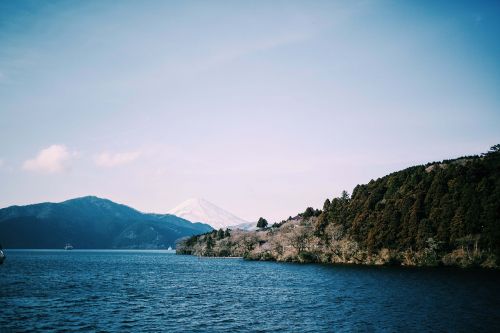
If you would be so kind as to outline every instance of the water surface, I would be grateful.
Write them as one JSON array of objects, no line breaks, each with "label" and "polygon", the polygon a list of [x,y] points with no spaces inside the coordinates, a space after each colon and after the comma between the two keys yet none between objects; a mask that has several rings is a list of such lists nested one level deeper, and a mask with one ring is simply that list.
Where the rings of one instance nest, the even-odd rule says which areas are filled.
[{"label": "water surface", "polygon": [[0,268],[0,331],[40,331],[44,330],[210,332],[245,332],[250,331],[283,332],[317,332],[366,331],[383,332],[462,331],[500,331],[500,276],[498,272],[449,269],[422,269],[309,265],[246,261],[239,259],[211,259],[188,256],[179,256],[161,251],[54,251],[6,250],[7,260]]}]

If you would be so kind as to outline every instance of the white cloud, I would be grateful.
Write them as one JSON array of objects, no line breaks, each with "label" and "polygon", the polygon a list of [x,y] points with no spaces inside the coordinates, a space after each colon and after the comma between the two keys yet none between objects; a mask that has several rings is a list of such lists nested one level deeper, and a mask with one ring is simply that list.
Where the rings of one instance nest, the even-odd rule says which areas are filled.
[{"label": "white cloud", "polygon": [[56,173],[64,171],[68,169],[68,161],[77,154],[69,152],[65,145],[52,145],[49,147],[41,150],[35,158],[27,160],[23,163],[23,170],[47,173]]},{"label": "white cloud", "polygon": [[97,166],[110,168],[130,163],[137,159],[140,155],[140,152],[131,152],[113,153],[115,154],[105,152],[95,156],[95,163]]}]

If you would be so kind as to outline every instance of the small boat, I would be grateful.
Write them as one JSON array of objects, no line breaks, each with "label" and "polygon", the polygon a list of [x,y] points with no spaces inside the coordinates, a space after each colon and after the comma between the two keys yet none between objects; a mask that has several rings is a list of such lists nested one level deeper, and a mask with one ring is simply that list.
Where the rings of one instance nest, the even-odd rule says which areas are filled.
[{"label": "small boat", "polygon": [[64,248],[66,250],[72,250],[73,248],[73,246],[71,244],[67,243]]},{"label": "small boat", "polygon": [[2,250],[0,248],[0,265],[3,264],[3,263],[6,258],[6,257]]}]

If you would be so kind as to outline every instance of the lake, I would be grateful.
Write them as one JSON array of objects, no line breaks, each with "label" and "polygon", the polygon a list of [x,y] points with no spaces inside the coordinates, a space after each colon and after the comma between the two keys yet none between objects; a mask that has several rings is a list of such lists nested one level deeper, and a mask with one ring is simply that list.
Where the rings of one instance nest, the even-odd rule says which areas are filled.
[{"label": "lake", "polygon": [[500,274],[493,271],[380,267],[332,266],[245,261],[241,259],[212,259],[177,255],[161,251],[120,251],[6,250],[7,260],[0,267],[0,331],[100,331],[231,332],[328,332],[357,331],[361,332],[484,331],[500,331]]}]

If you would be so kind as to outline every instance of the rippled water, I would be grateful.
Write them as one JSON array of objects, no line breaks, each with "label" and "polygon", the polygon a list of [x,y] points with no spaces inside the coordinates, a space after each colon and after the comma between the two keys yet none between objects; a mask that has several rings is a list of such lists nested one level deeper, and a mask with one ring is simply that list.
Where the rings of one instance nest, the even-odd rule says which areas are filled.
[{"label": "rippled water", "polygon": [[159,251],[7,251],[7,260],[0,268],[0,331],[29,331],[40,330],[209,332],[284,331],[301,332],[384,331],[500,331],[500,277],[497,272],[469,271],[442,269],[414,269],[305,265],[246,261],[238,259],[206,259],[188,256],[178,256]]}]

